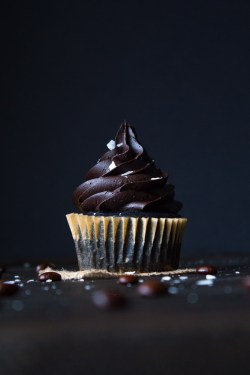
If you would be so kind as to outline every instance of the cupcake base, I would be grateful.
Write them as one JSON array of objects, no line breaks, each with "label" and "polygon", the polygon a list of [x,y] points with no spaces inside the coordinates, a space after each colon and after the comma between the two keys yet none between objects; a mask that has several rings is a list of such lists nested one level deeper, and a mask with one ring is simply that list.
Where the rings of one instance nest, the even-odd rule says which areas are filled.
[{"label": "cupcake base", "polygon": [[105,216],[101,216],[78,214],[73,213],[66,216],[68,221],[75,244],[80,271],[93,269],[100,270],[106,270],[112,272],[124,272],[128,271],[147,272],[157,272],[178,269],[182,237],[188,219],[182,218],[135,217]]}]

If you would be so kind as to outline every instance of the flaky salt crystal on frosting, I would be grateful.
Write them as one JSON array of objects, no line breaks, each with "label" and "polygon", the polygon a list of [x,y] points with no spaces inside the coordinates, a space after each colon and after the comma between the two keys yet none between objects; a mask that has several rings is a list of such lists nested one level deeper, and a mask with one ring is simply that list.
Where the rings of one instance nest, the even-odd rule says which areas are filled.
[{"label": "flaky salt crystal on frosting", "polygon": [[79,186],[73,194],[73,203],[84,213],[94,212],[99,213],[160,213],[165,216],[176,217],[182,206],[182,204],[174,199],[174,186],[167,182],[168,177],[167,173],[161,171],[156,165],[154,160],[150,158],[146,151],[139,142],[134,128],[125,122],[120,127],[115,138],[115,141],[111,140],[107,145],[109,149],[98,161],[96,165],[89,170],[86,176],[86,181]]}]

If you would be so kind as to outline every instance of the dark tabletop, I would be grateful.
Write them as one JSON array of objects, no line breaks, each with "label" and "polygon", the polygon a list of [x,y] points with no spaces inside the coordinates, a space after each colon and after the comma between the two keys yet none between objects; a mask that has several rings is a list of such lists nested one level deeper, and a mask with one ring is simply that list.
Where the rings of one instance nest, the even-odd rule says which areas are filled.
[{"label": "dark tabletop", "polygon": [[[247,275],[250,275],[250,258],[244,255],[236,257],[229,256],[222,258],[182,260],[182,267],[193,267],[199,264],[212,264],[219,269],[214,279],[205,275],[191,274],[186,277],[176,275],[163,282],[169,286],[169,293],[151,298],[140,297],[136,292],[138,285],[126,286],[118,285],[114,279],[108,280],[63,281],[44,283],[38,281],[34,265],[25,264],[17,267],[9,266],[1,279],[9,281],[17,280],[21,290],[11,297],[0,297],[0,374],[69,374],[73,372],[84,374],[111,374],[115,373],[148,374],[234,374],[250,374],[250,291],[244,284]],[[104,311],[99,309],[93,304],[92,296],[95,291],[100,289],[117,290],[127,297],[128,302],[125,306]]]}]

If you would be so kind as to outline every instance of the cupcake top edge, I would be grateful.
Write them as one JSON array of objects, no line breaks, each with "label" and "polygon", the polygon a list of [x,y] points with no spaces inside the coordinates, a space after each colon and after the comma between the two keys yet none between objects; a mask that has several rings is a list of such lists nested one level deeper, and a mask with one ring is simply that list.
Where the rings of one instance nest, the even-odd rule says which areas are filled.
[{"label": "cupcake top edge", "polygon": [[82,213],[101,213],[121,215],[144,213],[145,216],[152,216],[152,213],[166,217],[181,217],[178,213],[182,209],[182,204],[174,199],[175,193],[174,185],[168,183],[168,175],[158,167],[138,140],[134,127],[123,121],[116,135],[115,140],[112,140],[107,144],[108,150],[87,173],[84,182],[76,188],[73,194],[73,203]]}]

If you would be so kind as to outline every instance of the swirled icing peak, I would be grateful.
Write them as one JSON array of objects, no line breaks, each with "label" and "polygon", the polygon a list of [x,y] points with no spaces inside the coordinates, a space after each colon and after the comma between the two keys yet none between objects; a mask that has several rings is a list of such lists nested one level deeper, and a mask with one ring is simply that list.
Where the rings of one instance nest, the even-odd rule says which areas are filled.
[{"label": "swirled icing peak", "polygon": [[107,145],[109,149],[88,172],[85,181],[73,192],[73,201],[76,207],[85,213],[93,212],[108,213],[161,213],[165,216],[176,216],[183,204],[174,200],[174,185],[167,183],[168,175],[157,167],[154,160],[150,158],[146,151],[139,142],[134,128],[125,122],[120,127],[114,140],[111,140]]}]

